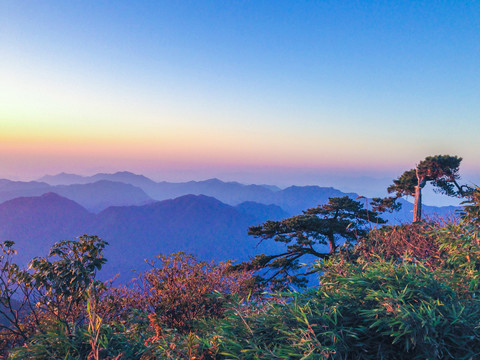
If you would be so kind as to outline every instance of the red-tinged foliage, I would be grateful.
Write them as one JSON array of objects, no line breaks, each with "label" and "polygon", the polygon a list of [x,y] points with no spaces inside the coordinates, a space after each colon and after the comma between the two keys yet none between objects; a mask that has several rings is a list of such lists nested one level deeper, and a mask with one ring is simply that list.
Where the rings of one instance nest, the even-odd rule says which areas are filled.
[{"label": "red-tinged foliage", "polygon": [[238,270],[232,270],[230,262],[210,263],[196,260],[194,256],[179,252],[168,256],[160,255],[154,260],[149,262],[151,269],[141,275],[129,286],[122,286],[109,289],[104,295],[102,317],[106,319],[122,321],[132,314],[132,309],[140,310],[144,313],[149,313],[149,319],[157,338],[161,333],[158,327],[160,323],[169,328],[173,328],[183,333],[188,333],[196,321],[208,318],[218,318],[224,313],[224,304],[233,296],[245,297],[258,294],[261,290],[256,282],[252,271]]},{"label": "red-tinged foliage", "polygon": [[0,319],[2,323],[0,327],[0,341],[11,347],[23,343],[35,333],[45,333],[56,324],[61,324],[67,336],[71,334],[75,326],[82,323],[85,318],[85,291],[92,286],[101,286],[95,279],[96,273],[107,260],[103,257],[103,250],[107,243],[95,236],[85,235],[74,241],[64,241],[54,244],[46,258],[34,258],[30,264],[29,271],[21,269],[13,262],[13,255],[17,254],[13,248],[14,242],[6,241],[1,245],[0,266]]},{"label": "red-tinged foliage", "polygon": [[404,225],[388,226],[371,230],[366,238],[362,239],[357,246],[357,251],[361,252],[366,258],[377,258],[381,257],[385,259],[414,261],[423,260],[426,265],[433,268],[437,264],[440,259],[440,254],[439,245],[436,241],[435,237],[431,234],[431,229],[438,225],[427,223],[413,223]]}]

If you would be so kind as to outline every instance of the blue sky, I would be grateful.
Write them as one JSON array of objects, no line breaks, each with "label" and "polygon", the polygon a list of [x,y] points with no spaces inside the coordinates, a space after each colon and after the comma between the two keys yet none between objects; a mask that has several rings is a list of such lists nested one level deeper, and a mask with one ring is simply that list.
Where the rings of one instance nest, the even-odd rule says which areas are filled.
[{"label": "blue sky", "polygon": [[449,153],[464,157],[462,168],[468,178],[478,178],[480,146],[480,3],[472,1],[163,1],[1,1],[0,8],[0,149],[7,156],[0,161],[0,175],[6,177],[34,177],[61,171],[89,174],[98,171],[132,170],[160,179],[181,180],[216,176],[250,182],[287,183],[320,183],[322,178],[369,176],[381,178],[396,176],[428,155]]}]

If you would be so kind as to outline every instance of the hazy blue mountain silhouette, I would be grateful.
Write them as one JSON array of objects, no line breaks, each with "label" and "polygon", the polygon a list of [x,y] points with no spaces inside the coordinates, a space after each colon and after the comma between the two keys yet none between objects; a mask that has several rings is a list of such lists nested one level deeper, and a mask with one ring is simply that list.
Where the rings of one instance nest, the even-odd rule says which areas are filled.
[{"label": "hazy blue mountain silhouette", "polygon": [[31,181],[31,182],[16,181],[12,181],[7,179],[0,179],[0,203],[9,200],[19,197],[26,196],[36,196],[41,195],[52,190],[52,186],[44,182]]},{"label": "hazy blue mountain silhouette", "polygon": [[257,241],[247,235],[249,226],[257,224],[278,215],[278,207],[270,207],[259,204],[255,207],[255,213],[242,212],[211,197],[188,195],[172,200],[157,202],[141,206],[125,206],[111,207],[98,214],[91,213],[73,201],[53,193],[49,193],[38,197],[19,198],[0,204],[0,240],[14,240],[19,253],[18,260],[24,264],[35,256],[45,256],[51,245],[60,240],[73,239],[83,234],[98,235],[111,244],[106,250],[106,255],[109,261],[102,276],[108,278],[120,271],[123,282],[130,278],[132,269],[141,270],[147,268],[144,259],[153,257],[159,253],[170,253],[179,250],[195,254],[201,259],[212,260],[223,260],[232,259],[245,260],[256,253],[277,251],[279,245],[267,242],[256,248]]},{"label": "hazy blue mountain silhouette", "polygon": [[54,186],[59,185],[84,184],[94,182],[91,177],[87,177],[63,172],[55,175],[46,175],[37,180],[43,182],[44,182]]},{"label": "hazy blue mountain silhouette", "polygon": [[101,180],[93,183],[65,185],[58,185],[53,188],[52,191],[67,198],[75,201],[90,211],[95,212],[99,212],[111,206],[142,205],[155,201],[147,195],[141,188],[126,183]]},{"label": "hazy blue mountain silhouette", "polygon": [[156,184],[154,181],[142,175],[138,175],[127,171],[122,171],[111,174],[105,173],[99,173],[92,176],[84,176],[62,172],[62,173],[55,175],[46,175],[38,180],[52,185],[61,185],[84,184],[90,183],[102,180],[117,181],[131,184],[135,186],[144,186],[150,184]]},{"label": "hazy blue mountain silhouette", "polygon": [[[182,250],[197,255],[200,259],[213,260],[224,260],[229,259],[246,260],[260,250],[255,248],[256,241],[247,235],[248,227],[262,220],[258,219],[252,220],[251,216],[240,213],[236,209],[213,198],[204,196],[187,195],[176,199],[163,201],[140,207],[110,207],[98,215],[92,231],[110,242],[111,246],[106,254],[124,261],[116,261],[117,267],[111,271],[116,272],[122,269],[131,268],[139,269],[144,268],[143,260],[154,256],[159,253],[170,253]],[[129,256],[117,256],[120,249],[131,249],[122,254]],[[271,248],[272,244],[263,245]]]},{"label": "hazy blue mountain silhouette", "polygon": [[43,256],[47,254],[48,250],[53,243],[61,240],[70,239],[85,233],[86,228],[91,224],[95,216],[78,204],[55,193],[48,193],[37,197],[20,197],[0,204],[0,241],[11,240],[15,241],[18,252],[18,259],[22,264],[36,256]]},{"label": "hazy blue mountain silhouette", "polygon": [[259,221],[273,220],[277,221],[288,217],[290,215],[280,207],[276,205],[267,205],[254,202],[248,201],[235,206],[235,209],[244,214],[251,217],[252,220]]},{"label": "hazy blue mountain silhouette", "polygon": [[0,203],[9,200],[19,197],[32,196],[39,196],[48,192],[56,193],[71,200],[73,200],[92,212],[99,212],[110,206],[135,205],[142,205],[154,201],[142,189],[127,183],[102,180],[90,183],[67,185],[59,185],[53,186],[43,182],[27,182],[13,181],[2,179],[0,182]]},{"label": "hazy blue mountain silhouette", "polygon": [[276,192],[276,187],[265,185],[246,185],[236,182],[224,182],[218,179],[211,179],[203,181],[193,181],[176,183],[163,181],[161,182],[156,182],[142,175],[139,175],[124,171],[111,174],[100,173],[89,177],[83,177],[71,174],[46,175],[40,180],[53,184],[63,183],[70,184],[75,180],[85,184],[86,183],[101,180],[107,180],[127,183],[141,188],[151,197],[156,200],[163,200],[176,198],[188,194],[212,196],[223,202],[233,205],[239,204],[245,201],[256,201],[262,203],[271,203],[272,194]]},{"label": "hazy blue mountain silhouette", "polygon": [[[304,210],[326,203],[330,197],[335,197],[347,195],[355,199],[358,195],[354,193],[345,193],[332,187],[308,186],[291,186],[283,190],[265,185],[246,185],[235,182],[224,182],[218,179],[211,179],[203,181],[192,181],[180,183],[162,182],[156,182],[144,176],[125,171],[112,174],[102,173],[87,177],[64,173],[52,176],[46,176],[39,180],[55,183],[63,181],[97,181],[101,179],[127,183],[141,188],[152,198],[156,200],[170,199],[189,194],[204,195],[211,196],[229,205],[235,205],[251,201],[262,204],[279,206],[290,216],[299,214]],[[392,214],[384,214],[391,223],[401,223],[410,222],[412,218],[413,203],[400,199],[403,205],[402,210]],[[427,216],[436,213],[440,215],[450,215],[456,207],[445,207],[423,206],[424,212]]]},{"label": "hazy blue mountain silhouette", "polygon": [[53,176],[45,176],[40,180],[52,183],[77,179],[82,182],[104,180],[123,182],[136,186],[144,190],[146,194],[156,200],[170,199],[189,194],[210,196],[230,205],[237,205],[244,202],[249,201],[265,204],[273,204],[279,206],[292,216],[306,209],[328,201],[329,197],[346,195],[345,193],[331,187],[307,186],[292,186],[282,190],[268,185],[246,185],[236,182],[224,182],[216,178],[203,181],[193,181],[176,183],[168,182],[156,182],[144,176],[126,172],[118,172],[113,174],[97,174],[90,177],[80,177],[70,174],[61,174]]}]

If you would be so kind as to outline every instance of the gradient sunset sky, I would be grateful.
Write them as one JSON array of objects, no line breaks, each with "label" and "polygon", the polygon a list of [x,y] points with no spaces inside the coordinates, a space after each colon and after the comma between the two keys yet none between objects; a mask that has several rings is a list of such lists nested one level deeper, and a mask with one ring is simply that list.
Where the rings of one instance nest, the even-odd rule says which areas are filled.
[{"label": "gradient sunset sky", "polygon": [[88,175],[98,172],[133,171],[160,180],[203,179],[216,176],[228,180],[276,184],[317,183],[321,175],[395,177],[428,155],[447,154],[463,156],[462,171],[467,179],[477,179],[480,170],[480,2],[476,1],[82,1],[36,1],[2,0],[0,8],[0,178],[33,179],[62,171]]}]

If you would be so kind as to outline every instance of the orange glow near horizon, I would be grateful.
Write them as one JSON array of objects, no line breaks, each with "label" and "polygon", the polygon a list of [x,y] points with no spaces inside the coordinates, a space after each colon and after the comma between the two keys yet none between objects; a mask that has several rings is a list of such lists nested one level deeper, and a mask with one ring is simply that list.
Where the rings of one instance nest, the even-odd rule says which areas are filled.
[{"label": "orange glow near horizon", "polygon": [[[226,169],[232,170],[276,168],[288,171],[318,171],[325,168],[331,171],[363,173],[389,171],[395,173],[414,166],[416,161],[428,155],[439,153],[456,153],[449,150],[428,149],[419,156],[414,139],[403,142],[389,143],[388,138],[377,140],[374,147],[370,146],[373,140],[369,136],[356,137],[346,134],[340,138],[335,132],[327,131],[323,133],[305,132],[295,129],[289,132],[281,127],[274,132],[267,129],[257,128],[253,131],[242,126],[232,127],[220,126],[210,123],[196,123],[184,124],[159,122],[155,123],[135,122],[129,123],[125,120],[115,123],[104,122],[99,124],[75,122],[63,122],[54,118],[48,119],[36,118],[20,121],[7,121],[11,117],[4,114],[0,118],[0,150],[5,156],[0,162],[3,172],[11,174],[34,174],[40,176],[46,173],[67,171],[71,172],[106,171],[116,171],[134,169],[141,173],[145,169],[170,169],[174,171],[180,169]],[[465,158],[461,169],[478,170],[478,165],[471,156],[458,153]]]}]

